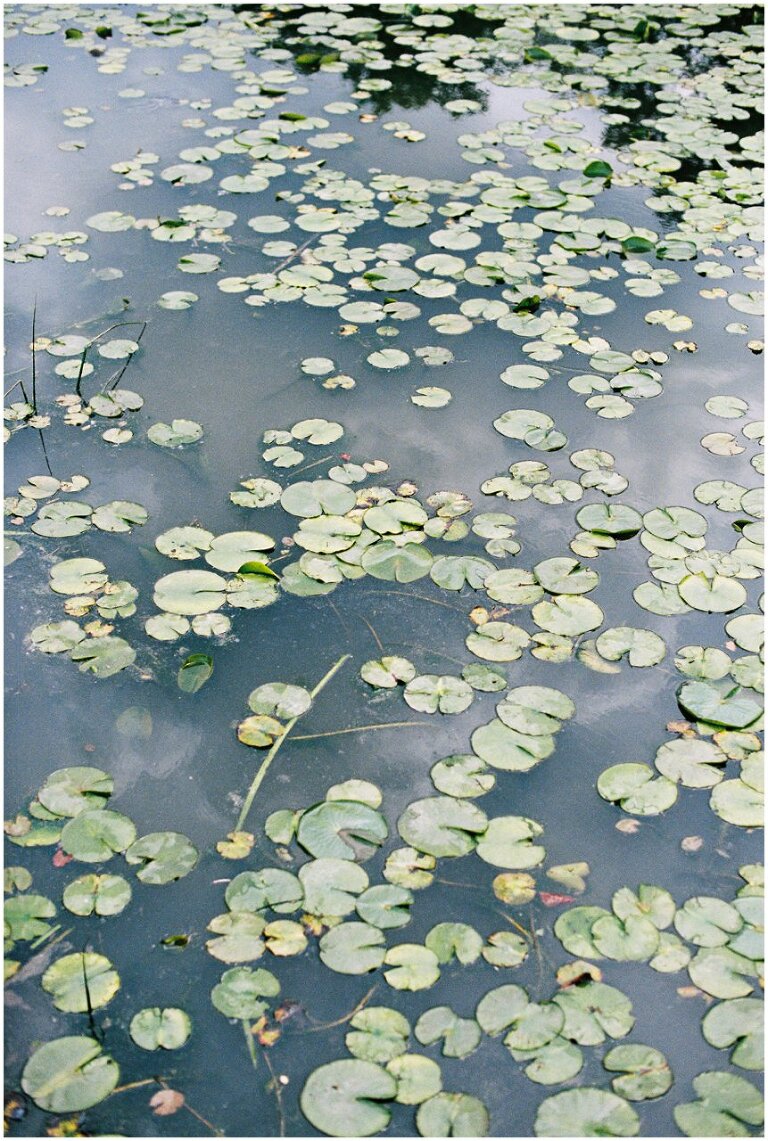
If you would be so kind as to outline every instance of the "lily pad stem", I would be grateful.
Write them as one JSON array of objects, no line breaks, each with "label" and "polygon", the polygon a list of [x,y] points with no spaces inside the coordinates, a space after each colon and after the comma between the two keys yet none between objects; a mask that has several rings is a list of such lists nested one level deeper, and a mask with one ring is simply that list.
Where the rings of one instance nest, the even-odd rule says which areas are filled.
[{"label": "lily pad stem", "polygon": [[256,1051],[254,1039],[248,1020],[243,1019],[241,1021],[250,1059],[254,1069],[258,1069],[258,1057]]},{"label": "lily pad stem", "polygon": [[[273,744],[255,775],[245,799],[235,826],[235,831],[242,831],[256,795],[272,762],[301,715],[297,715],[287,723],[284,732]],[[351,654],[345,654],[337,661],[310,692],[310,696],[313,700],[328,683],[345,662],[351,658]]]}]

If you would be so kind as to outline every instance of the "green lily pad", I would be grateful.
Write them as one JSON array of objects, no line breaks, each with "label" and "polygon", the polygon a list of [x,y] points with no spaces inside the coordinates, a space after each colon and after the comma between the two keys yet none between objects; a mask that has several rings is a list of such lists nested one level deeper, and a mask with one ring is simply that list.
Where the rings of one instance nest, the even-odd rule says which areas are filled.
[{"label": "green lily pad", "polygon": [[626,504],[590,504],[577,511],[576,521],[583,530],[612,536],[618,539],[627,539],[636,534],[644,524],[644,519],[635,509]]},{"label": "green lily pad", "polygon": [[530,645],[530,635],[520,627],[504,621],[490,621],[481,625],[466,637],[466,646],[476,656],[487,661],[501,662],[514,661],[521,657],[524,649]]},{"label": "green lily pad", "polygon": [[304,898],[304,890],[301,883],[294,874],[279,868],[265,868],[258,871],[245,871],[234,877],[225,889],[225,900],[229,908],[234,911],[243,910],[258,912],[268,908],[278,913],[294,912],[302,905]]},{"label": "green lily pad", "polygon": [[80,671],[90,673],[99,678],[110,677],[133,664],[136,658],[136,652],[123,637],[106,636],[97,638],[88,638],[72,647],[69,654],[72,660],[78,662]]},{"label": "green lily pad", "polygon": [[721,1002],[709,1009],[702,1020],[702,1034],[708,1043],[718,1049],[732,1048],[730,1059],[732,1064],[751,1070],[759,1070],[763,1063],[764,1033],[761,1002],[754,998],[737,998]]},{"label": "green lily pad", "polygon": [[146,884],[166,884],[182,878],[188,874],[197,864],[199,853],[186,836],[176,832],[167,831],[147,834],[135,840],[124,853],[127,863],[141,865],[137,873],[137,878]]},{"label": "green lily pad", "polygon": [[210,654],[196,653],[188,656],[181,665],[177,675],[177,683],[180,690],[187,693],[195,693],[209,680],[213,673],[213,659]]},{"label": "green lily pad", "polygon": [[99,916],[108,916],[120,914],[130,902],[132,891],[129,883],[122,876],[89,874],[82,876],[68,884],[64,890],[62,899],[65,907],[74,914],[84,916],[95,914]]},{"label": "green lily pad", "polygon": [[408,1105],[418,1105],[439,1093],[442,1087],[442,1079],[439,1065],[431,1059],[422,1055],[405,1053],[399,1055],[386,1064],[386,1069],[397,1081],[397,1094],[395,1099],[398,1103]]},{"label": "green lily pad", "polygon": [[383,973],[388,984],[397,989],[414,991],[431,987],[440,975],[437,955],[427,947],[416,944],[401,944],[387,950],[383,963],[391,968]]},{"label": "green lily pad", "polygon": [[[198,423],[190,420],[180,419],[173,419],[170,425],[160,422],[153,424],[148,430],[147,435],[150,441],[157,445],[168,448],[179,448],[199,441],[203,435],[203,427]],[[192,255],[200,257],[205,255]],[[188,268],[186,272],[192,272]]]},{"label": "green lily pad", "polygon": [[95,810],[104,807],[113,791],[114,785],[112,777],[101,769],[85,766],[80,766],[57,770],[48,776],[38,793],[38,799],[42,805],[57,816],[73,817],[84,811]]},{"label": "green lily pad", "polygon": [[347,922],[331,928],[320,940],[319,951],[322,962],[330,969],[343,974],[358,975],[367,973],[381,966],[385,958],[385,937],[380,929],[364,922]]},{"label": "green lily pad", "polygon": [[358,896],[368,888],[369,880],[365,871],[358,865],[347,859],[329,858],[319,858],[301,867],[297,873],[304,893],[304,906],[306,911],[313,915],[340,917],[346,916],[355,910]]},{"label": "green lily pad", "polygon": [[666,1058],[659,1050],[646,1046],[633,1044],[615,1047],[606,1054],[603,1060],[604,1067],[610,1071],[619,1071],[622,1076],[613,1078],[611,1084],[614,1092],[632,1101],[641,1101],[663,1096],[673,1085],[673,1076]]},{"label": "green lily pad", "polygon": [[406,888],[395,885],[384,884],[370,887],[361,894],[355,905],[358,914],[364,921],[381,929],[398,928],[408,924],[411,917],[408,909],[413,900],[412,893]]},{"label": "green lily pad", "polygon": [[42,988],[50,994],[58,1010],[81,1013],[104,1006],[114,997],[120,986],[120,978],[109,959],[102,955],[90,952],[66,955],[56,960],[44,973],[41,982]]},{"label": "green lily pad", "polygon": [[534,820],[518,816],[505,816],[492,819],[483,835],[479,838],[476,849],[477,855],[486,862],[498,867],[515,870],[524,869],[537,866],[544,860],[546,853],[544,847],[532,842],[544,832],[542,826]]},{"label": "green lily pad", "polygon": [[683,684],[677,692],[678,705],[685,714],[702,721],[727,728],[744,728],[756,721],[762,712],[760,707],[752,697],[737,685],[733,686],[726,683],[718,686],[710,682],[700,681],[691,681]]},{"label": "green lily pad", "polygon": [[22,1088],[41,1110],[55,1114],[78,1113],[104,1100],[118,1084],[120,1073],[118,1065],[109,1055],[103,1054],[101,1044],[88,1036],[69,1036],[49,1041],[36,1049],[26,1063],[21,1080]]},{"label": "green lily pad", "polygon": [[476,1097],[463,1093],[449,1093],[441,1092],[421,1104],[417,1112],[416,1123],[420,1135],[424,1137],[483,1137],[487,1135],[490,1125],[489,1114],[484,1104]]},{"label": "green lily pad", "polygon": [[674,1106],[673,1112],[676,1124],[686,1136],[749,1136],[750,1132],[746,1125],[760,1126],[764,1119],[763,1098],[757,1089],[737,1074],[710,1072],[700,1073],[693,1081],[694,1089],[698,1095],[699,1101]]},{"label": "green lily pad", "polygon": [[488,823],[486,815],[470,802],[449,797],[432,797],[412,802],[398,820],[398,831],[405,843],[420,851],[436,857],[467,855],[475,847],[478,835],[486,830]]},{"label": "green lily pad", "polygon": [[45,921],[56,916],[56,908],[53,902],[45,896],[34,894],[27,894],[14,897],[6,901],[4,908],[4,918],[7,936],[14,941],[19,940],[30,941],[46,935],[52,930],[51,925]]},{"label": "green lily pad", "polygon": [[382,540],[367,548],[362,555],[361,566],[366,572],[376,578],[401,583],[408,583],[424,577],[429,571],[433,561],[433,556],[425,547],[416,543],[411,543],[401,546],[391,540]]},{"label": "green lily pad", "polygon": [[442,1040],[442,1054],[447,1057],[463,1058],[474,1052],[480,1042],[482,1035],[481,1028],[474,1019],[460,1018],[449,1006],[438,1006],[425,1011],[419,1018],[414,1028],[415,1037],[424,1045],[430,1045]]},{"label": "green lily pad", "polygon": [[421,675],[414,678],[407,683],[403,692],[404,699],[409,706],[419,712],[432,714],[438,712],[445,714],[459,713],[468,708],[474,698],[473,690],[465,680],[449,675]]},{"label": "green lily pad", "polygon": [[544,630],[560,635],[577,636],[600,626],[604,616],[600,607],[590,600],[579,596],[557,595],[550,601],[542,601],[533,607],[531,615],[535,623]]},{"label": "green lily pad", "polygon": [[385,819],[380,813],[359,802],[335,800],[315,805],[302,815],[297,832],[297,838],[302,847],[315,857],[331,857],[362,862],[373,856],[387,836],[388,831]]},{"label": "green lily pad", "polygon": [[155,583],[154,602],[159,609],[180,615],[197,615],[216,610],[226,602],[225,586],[227,581],[221,576],[210,571],[196,570],[186,570],[172,573],[161,578]]},{"label": "green lily pad", "polygon": [[663,639],[651,631],[629,627],[616,627],[603,631],[596,640],[596,647],[599,654],[610,661],[618,661],[625,657],[632,667],[648,667],[661,663],[666,653],[666,647]]},{"label": "green lily pad", "polygon": [[130,1021],[129,1032],[134,1042],[143,1049],[153,1051],[159,1049],[171,1050],[180,1048],[185,1045],[191,1033],[192,1025],[189,1017],[182,1009],[170,1007],[164,1008],[155,1007],[141,1009]]},{"label": "green lily pad", "polygon": [[410,1032],[410,1025],[407,1019],[399,1012],[387,1007],[368,1007],[356,1013],[350,1021],[350,1031],[346,1034],[345,1043],[350,1053],[357,1058],[383,1065],[405,1053]]},{"label": "green lily pad", "polygon": [[629,762],[612,766],[601,773],[597,782],[597,791],[603,799],[616,803],[627,812],[637,815],[657,815],[665,811],[675,803],[678,794],[675,782],[664,776],[654,778],[654,772],[647,764]]},{"label": "green lily pad", "polygon": [[109,809],[86,810],[66,823],[61,834],[61,847],[67,853],[84,862],[102,862],[108,860],[116,853],[125,851],[133,842],[136,836],[136,829],[132,821],[124,815]]},{"label": "green lily pad", "polygon": [[583,1087],[578,1089],[566,1090],[553,1095],[540,1104],[534,1124],[535,1136],[570,1137],[601,1136],[635,1136],[639,1133],[640,1121],[632,1107],[621,1097],[608,1091],[589,1087]]},{"label": "green lily pad", "polygon": [[454,958],[463,965],[476,962],[482,952],[483,940],[476,930],[467,924],[455,922],[444,922],[436,925],[430,930],[425,939],[425,946],[435,954],[440,964],[451,962]]},{"label": "green lily pad", "polygon": [[457,798],[472,798],[483,795],[492,789],[496,780],[495,776],[488,771],[488,767],[484,761],[473,754],[451,755],[436,763],[429,772],[432,781],[438,791]]},{"label": "green lily pad", "polygon": [[268,1003],[263,999],[276,997],[280,992],[280,985],[276,977],[269,971],[261,968],[235,967],[225,972],[210,994],[213,1006],[228,1018],[249,1019],[257,1019],[268,1009]]},{"label": "green lily pad", "polygon": [[300,1105],[303,1113],[312,1126],[326,1135],[344,1137],[366,1137],[380,1132],[389,1124],[391,1113],[389,1108],[382,1103],[394,1099],[397,1092],[397,1083],[390,1073],[375,1063],[357,1058],[339,1060],[319,1067],[311,1073],[301,1092]]}]

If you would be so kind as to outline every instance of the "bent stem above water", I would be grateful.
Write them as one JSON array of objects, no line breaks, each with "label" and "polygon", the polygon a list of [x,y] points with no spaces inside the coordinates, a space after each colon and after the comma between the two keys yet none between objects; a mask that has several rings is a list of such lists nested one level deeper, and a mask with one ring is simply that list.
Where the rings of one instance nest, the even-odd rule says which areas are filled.
[{"label": "bent stem above water", "polygon": [[[287,723],[284,731],[271,747],[254,777],[243,804],[235,826],[235,831],[242,831],[256,795],[272,762],[301,715],[298,715]],[[309,693],[313,700],[328,683],[346,661],[352,657],[349,653],[340,657]]]}]

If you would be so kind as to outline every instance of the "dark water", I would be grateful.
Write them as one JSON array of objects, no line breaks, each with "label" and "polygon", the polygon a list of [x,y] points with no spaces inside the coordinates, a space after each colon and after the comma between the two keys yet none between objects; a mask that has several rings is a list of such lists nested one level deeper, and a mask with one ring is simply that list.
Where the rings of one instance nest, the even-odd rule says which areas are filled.
[{"label": "dark water", "polygon": [[[123,383],[145,396],[131,444],[115,449],[55,418],[44,438],[55,475],[88,474],[93,502],[134,499],[148,508],[150,523],[127,536],[90,532],[81,538],[29,542],[6,579],[6,812],[15,814],[54,768],[87,763],[115,775],[114,807],[136,821],[140,833],[169,829],[187,833],[203,854],[193,875],[161,889],[133,882],[133,903],[119,919],[83,920],[60,913],[73,951],[89,947],[110,957],[120,972],[123,988],[96,1019],[107,1050],[120,1061],[122,1083],[160,1075],[218,1129],[231,1136],[276,1136],[280,1122],[265,1063],[254,1074],[238,1027],[212,1009],[208,995],[223,969],[204,949],[206,923],[224,909],[222,881],[243,868],[216,855],[214,845],[231,827],[260,755],[239,745],[232,729],[255,685],[279,679],[311,687],[344,652],[353,656],[320,698],[301,732],[317,733],[369,722],[420,720],[394,691],[373,692],[358,676],[362,661],[379,655],[369,624],[388,652],[406,655],[425,673],[451,672],[466,660],[467,612],[484,596],[442,592],[427,578],[407,588],[366,578],[318,599],[287,596],[267,610],[235,612],[232,634],[214,650],[214,677],[197,696],[179,692],[175,671],[188,652],[209,647],[192,635],[172,645],[145,639],[142,627],[155,577],[176,569],[153,550],[157,533],[194,519],[215,533],[250,527],[280,536],[288,524],[279,507],[248,514],[228,501],[241,479],[270,472],[260,459],[261,432],[313,415],[341,420],[353,459],[384,457],[387,484],[413,479],[422,498],[445,487],[467,492],[478,510],[509,510],[517,517],[521,567],[567,551],[577,507],[495,501],[480,494],[479,484],[521,456],[489,424],[515,401],[548,411],[569,435],[568,449],[543,456],[556,477],[574,477],[566,455],[582,446],[608,449],[631,485],[621,498],[642,512],[662,503],[690,503],[695,484],[718,476],[754,486],[749,454],[720,460],[699,447],[700,436],[723,427],[704,411],[704,399],[723,390],[745,396],[756,415],[753,361],[697,292],[704,283],[686,263],[673,263],[683,279],[669,298],[632,299],[617,280],[599,287],[621,302],[613,314],[589,320],[591,332],[612,342],[668,351],[673,335],[641,322],[647,309],[669,304],[693,318],[698,354],[670,353],[663,393],[622,422],[597,419],[557,376],[542,390],[515,394],[496,380],[511,359],[509,338],[488,323],[469,337],[441,338],[423,322],[447,303],[420,299],[423,316],[381,347],[447,343],[457,360],[438,370],[414,362],[405,373],[377,373],[364,358],[383,343],[370,326],[341,339],[336,311],[284,304],[253,310],[216,288],[216,274],[187,277],[174,269],[186,246],[154,242],[147,232],[89,233],[87,262],[67,264],[52,250],[43,261],[7,267],[6,324],[9,373],[28,367],[32,308],[37,303],[37,335],[68,332],[95,315],[149,322]],[[661,818],[642,818],[635,836],[615,830],[620,813],[596,795],[595,780],[611,763],[652,760],[668,721],[679,717],[672,655],[678,646],[722,644],[722,618],[697,613],[665,619],[637,608],[631,590],[647,578],[646,553],[636,540],[601,558],[596,599],[609,626],[635,625],[661,633],[670,653],[661,668],[595,675],[575,660],[556,666],[527,656],[506,667],[510,684],[554,685],[571,695],[578,714],[558,735],[556,754],[527,774],[501,775],[481,806],[488,815],[529,815],[543,824],[547,866],[584,860],[592,868],[581,903],[605,906],[620,885],[660,884],[680,903],[694,894],[733,896],[740,866],[760,854],[755,837],[714,817],[705,792],[681,788],[676,806]],[[143,217],[174,214],[180,202],[214,201],[209,183],[179,191],[166,183],[121,193],[109,165],[144,148],[162,156],[158,171],[200,136],[179,126],[194,99],[230,104],[233,80],[224,71],[177,72],[178,47],[132,50],[121,75],[100,74],[93,58],[63,46],[59,35],[9,39],[8,62],[44,61],[49,70],[35,86],[9,91],[6,101],[7,228],[22,236],[44,229],[80,229],[96,210],[121,209]],[[315,1135],[297,1107],[305,1077],[322,1062],[344,1057],[344,1025],[317,1032],[312,1025],[341,1019],[377,983],[374,1001],[416,1017],[431,1005],[448,1004],[467,1018],[489,988],[514,980],[542,1001],[554,992],[553,969],[569,958],[551,932],[556,912],[540,903],[505,909],[491,893],[489,867],[471,856],[439,864],[439,882],[416,894],[411,923],[393,942],[420,942],[435,923],[449,919],[470,923],[484,935],[507,928],[502,912],[539,929],[541,952],[514,971],[447,965],[437,986],[413,995],[393,990],[378,976],[338,976],[321,967],[314,942],[302,957],[265,962],[306,1013],[288,1022],[269,1056],[276,1073],[288,1077],[282,1096],[287,1135]],[[332,783],[358,776],[381,787],[391,840],[365,867],[375,884],[387,852],[399,844],[394,823],[410,801],[433,793],[428,770],[441,756],[469,751],[469,734],[493,715],[496,695],[480,693],[465,714],[432,718],[425,729],[396,729],[286,744],[261,791],[249,824],[258,835],[269,811],[315,803]],[[104,560],[111,573],[138,586],[144,605],[119,630],[139,651],[139,666],[100,683],[59,659],[30,652],[23,639],[34,625],[61,617],[46,584],[49,563],[82,553]],[[677,1080],[669,1096],[638,1106],[644,1136],[674,1134],[673,1105],[692,1097],[690,1080],[703,1069],[728,1069],[727,1054],[709,1047],[699,1031],[705,1000],[678,996],[688,974],[660,975],[643,964],[604,962],[604,978],[631,998],[637,1022],[627,1041],[654,1045],[666,1053]],[[356,140],[328,159],[356,178],[374,168],[460,180],[469,176],[454,137],[516,116],[537,89],[489,88],[486,109],[455,122],[437,101],[403,109],[395,75],[390,114],[428,133],[414,148],[353,120]],[[489,1106],[492,1135],[529,1136],[538,1103],[557,1089],[532,1084],[500,1043],[488,1039],[464,1061],[440,1058],[444,1089],[472,1092]],[[56,1012],[35,978],[18,986],[6,1019],[8,1080],[12,1091],[33,1045],[64,1033],[89,1033],[88,1017]],[[189,1112],[158,1118],[147,1109],[150,1086],[111,1097],[83,1117],[88,1135],[207,1136],[211,1131]],[[133,1046],[125,1027],[137,1008],[180,1005],[196,1028],[187,1048],[159,1058]],[[239,212],[223,267],[229,276],[262,270],[246,217],[272,211],[274,203],[223,196],[217,205]],[[195,450],[168,452],[145,441],[146,426],[175,416],[200,420],[206,437]],[[29,429],[15,436],[7,453],[7,493],[45,468],[38,434]],[[51,849],[12,850],[6,861],[29,866],[37,890],[57,901],[73,869],[51,867]],[[658,230],[668,223],[643,205],[648,192],[641,188],[601,197],[601,212]],[[297,369],[302,357],[328,354],[359,382],[353,391],[328,393]],[[353,84],[343,76],[319,74],[300,79],[309,91],[295,103],[306,111],[348,96]],[[407,393],[422,383],[450,387],[454,401],[437,413],[410,406]],[[152,714],[151,737],[128,739],[114,725],[122,710],[138,706]],[[54,358],[38,353],[38,387],[44,402],[67,388],[53,372]],[[709,547],[732,546],[729,517],[705,507]],[[165,312],[155,300],[169,289],[191,289],[201,300],[185,312]],[[369,223],[350,245],[417,239],[379,223]],[[598,1050],[587,1049],[578,1084],[607,1086]],[[78,132],[61,127],[63,106],[88,106],[95,122]],[[395,1105],[389,1135],[413,1134],[413,1109]],[[46,1117],[31,1106],[12,1134],[36,1136]],[[754,288],[731,255],[728,290]],[[164,950],[159,940],[180,931],[191,935],[186,950]],[[273,861],[273,849],[262,837],[247,867]],[[84,151],[64,153],[56,145],[70,135],[88,139]],[[586,108],[587,136],[599,141],[605,126]],[[124,272],[118,281],[99,281],[94,272],[114,265]],[[681,853],[681,837],[702,836],[700,852]],[[216,180],[238,169],[227,155],[216,163]],[[70,205],[68,218],[45,218],[48,206]],[[128,86],[145,90],[140,100],[117,97]],[[461,548],[482,555],[482,542],[473,535]]]}]

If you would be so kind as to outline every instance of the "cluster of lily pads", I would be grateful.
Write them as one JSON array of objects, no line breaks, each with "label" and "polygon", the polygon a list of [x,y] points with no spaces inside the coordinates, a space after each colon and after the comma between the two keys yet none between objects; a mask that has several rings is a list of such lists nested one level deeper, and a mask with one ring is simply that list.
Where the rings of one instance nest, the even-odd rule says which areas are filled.
[{"label": "cluster of lily pads", "polygon": [[[170,830],[138,836],[135,824],[128,816],[107,807],[115,785],[111,776],[103,770],[87,765],[53,771],[24,810],[6,823],[5,832],[11,843],[23,849],[56,846],[61,865],[72,861],[101,867],[121,854],[142,885],[165,885],[187,876],[198,863],[198,851],[185,835]],[[43,1109],[56,1113],[81,1111],[105,1099],[118,1084],[120,1069],[94,1036],[68,1035],[42,1044],[29,1057],[21,1078],[22,1089]],[[112,962],[103,954],[85,950],[56,957],[42,974],[41,985],[59,1012],[88,1015],[107,1005],[121,987],[120,977]],[[60,929],[57,904],[48,897],[31,891],[33,877],[24,866],[6,866],[5,873],[5,949],[4,972],[6,983],[21,971],[22,962],[13,956],[28,943],[30,950],[50,940]],[[124,875],[99,871],[80,874],[63,887],[61,902],[71,917],[118,917],[131,903],[134,888]],[[177,1049],[184,1045],[192,1032],[188,1014],[177,1008],[147,1007],[136,1012],[130,1021],[129,1035],[144,1050]]]},{"label": "cluster of lily pads", "polygon": [[[202,295],[226,305],[235,294],[258,323],[277,305],[309,306],[338,342],[296,362],[297,375],[335,404],[386,384],[411,417],[440,416],[469,385],[444,337],[503,335],[506,355],[492,365],[515,405],[491,420],[511,458],[507,471],[479,478],[480,494],[529,507],[578,505],[570,552],[511,566],[537,521],[473,504],[466,488],[423,494],[412,481],[386,477],[390,464],[337,452],[346,429],[338,419],[304,415],[288,428],[263,428],[258,473],[241,473],[228,501],[239,510],[268,509],[268,530],[211,531],[195,519],[153,536],[158,554],[193,566],[160,575],[153,587],[154,613],[140,613],[138,590],[88,553],[97,531],[128,537],[150,518],[134,501],[83,502],[88,477],[31,476],[6,501],[8,562],[43,539],[51,592],[64,598],[64,617],[34,626],[28,644],[103,679],[128,669],[146,679],[144,635],[170,646],[193,634],[225,648],[235,612],[326,595],[366,576],[467,602],[471,661],[457,673],[420,673],[410,659],[386,651],[357,667],[369,690],[396,691],[417,714],[462,714],[483,693],[501,693],[493,719],[470,731],[469,751],[439,758],[429,772],[436,793],[410,802],[395,824],[402,845],[387,851],[379,883],[361,866],[383,849],[392,831],[378,786],[356,777],[331,786],[319,803],[273,811],[262,826],[273,847],[270,866],[250,867],[231,878],[205,948],[227,967],[211,994],[213,1007],[267,1049],[281,979],[253,962],[311,955],[336,974],[377,976],[396,992],[438,988],[445,969],[514,970],[530,959],[536,928],[483,932],[454,920],[435,924],[421,942],[389,943],[446,857],[469,857],[477,882],[490,864],[494,898],[517,908],[533,902],[545,853],[542,823],[521,815],[488,816],[475,801],[495,788],[498,772],[526,773],[551,755],[576,706],[565,692],[510,675],[527,654],[554,667],[574,662],[598,674],[663,667],[668,645],[656,629],[611,624],[591,595],[613,573],[619,545],[647,551],[649,578],[625,592],[662,621],[699,614],[724,616],[723,645],[683,645],[674,656],[679,713],[652,762],[618,760],[597,776],[596,793],[631,817],[672,811],[681,789],[705,789],[723,825],[750,830],[761,825],[762,620],[747,598],[762,569],[761,490],[724,478],[699,481],[687,502],[644,509],[616,500],[630,487],[610,450],[580,446],[562,468],[568,402],[584,404],[607,427],[671,395],[677,354],[698,364],[695,324],[679,299],[690,280],[741,356],[760,353],[760,136],[753,130],[762,90],[756,8],[474,5],[437,8],[406,5],[91,9],[20,6],[7,12],[7,35],[26,43],[49,35],[99,74],[118,77],[143,47],[158,53],[144,75],[162,75],[164,56],[184,77],[211,73],[231,86],[231,101],[187,100],[184,144],[170,156],[145,149],[109,164],[116,194],[86,218],[59,204],[45,210],[45,229],[4,238],[9,273],[56,254],[72,276],[117,234],[140,250],[166,242],[168,274],[196,276],[158,295],[152,321],[185,322]],[[687,970],[692,986],[710,999],[701,1034],[737,1068],[758,1069],[761,867],[747,864],[734,901],[699,894],[679,906],[663,886],[621,887],[608,908],[578,905],[559,914],[553,932],[575,960],[556,970],[558,990],[546,1000],[513,983],[493,988],[463,1013],[438,1003],[413,1020],[390,1006],[361,1006],[350,1019],[346,1058],[322,1064],[307,1080],[299,1103],[311,1126],[329,1135],[371,1135],[387,1128],[395,1105],[412,1106],[421,1136],[482,1135],[502,1127],[473,1093],[444,1091],[439,1058],[465,1059],[497,1037],[530,1080],[543,1086],[576,1083],[587,1047],[600,1047],[608,1087],[570,1085],[538,1105],[536,1135],[637,1135],[642,1123],[632,1103],[666,1096],[674,1077],[661,1051],[637,1042],[614,1044],[633,1030],[630,999],[603,981],[596,961],[643,962],[663,973]],[[60,422],[91,434],[97,448],[192,448],[205,439],[204,424],[178,416],[137,432],[146,397],[121,385],[125,372],[150,346],[146,322],[118,309],[107,329],[87,335],[88,320],[32,337],[31,377],[10,387],[4,440]],[[17,847],[57,846],[54,860],[98,866],[66,883],[61,904],[74,917],[118,917],[132,902],[132,882],[101,867],[121,854],[143,884],[166,884],[193,871],[199,855],[187,837],[171,831],[139,837],[130,818],[108,807],[113,779],[100,768],[74,767],[56,770],[5,830]],[[24,1066],[21,1087],[43,1111],[81,1112],[117,1088],[120,1069],[94,1036],[66,1035],[36,1048]],[[267,681],[252,690],[236,738],[266,752],[233,831],[215,846],[225,860],[249,859],[256,839],[244,826],[261,779],[319,689]],[[429,128],[402,117],[419,83],[457,125],[456,154],[466,175],[445,179],[378,168],[349,174],[356,139],[382,131],[404,151],[429,139]],[[743,1136],[763,1123],[762,1102],[752,1083],[728,1070],[695,1077],[695,1099],[673,1107],[682,1134]],[[41,982],[59,1012],[93,1014],[116,995],[121,977],[108,957],[86,950],[53,959]],[[27,868],[6,868],[6,978],[13,984],[23,949],[54,942],[58,903],[34,892]],[[129,1037],[145,1050],[182,1048],[192,1032],[184,1010],[148,1006],[132,1015]],[[700,445],[717,466],[762,441],[762,424],[749,418],[739,432],[707,431]],[[61,107],[62,150],[78,162],[101,108]],[[703,407],[730,428],[752,410],[727,382]],[[179,665],[178,687],[196,694],[214,671],[213,655],[193,652]],[[47,63],[5,64],[9,99],[45,82]],[[546,875],[575,895],[585,892],[588,863],[550,866]],[[515,117],[483,122],[493,93],[520,90]],[[707,534],[725,522],[736,535],[732,549],[710,549]],[[319,108],[314,76],[335,77],[340,94]],[[613,313],[640,304],[642,340]],[[302,479],[306,459],[329,467],[323,478]],[[128,85],[116,94],[142,107],[144,88]],[[425,369],[443,369],[448,387],[423,382]],[[573,897],[537,892],[547,907],[575,902]],[[96,281],[120,280],[122,269],[96,269]],[[557,420],[540,404],[557,389]],[[598,143],[585,107],[604,133]]]}]

